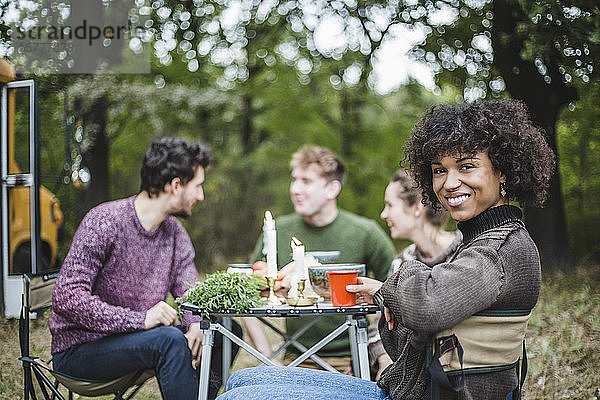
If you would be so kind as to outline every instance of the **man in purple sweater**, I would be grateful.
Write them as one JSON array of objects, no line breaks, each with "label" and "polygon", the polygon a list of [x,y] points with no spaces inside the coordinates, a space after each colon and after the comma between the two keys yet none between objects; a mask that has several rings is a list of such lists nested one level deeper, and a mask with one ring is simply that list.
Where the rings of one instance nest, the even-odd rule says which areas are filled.
[{"label": "man in purple sweater", "polygon": [[[146,154],[141,171],[141,190],[138,195],[102,204],[89,211],[80,224],[55,285],[50,323],[54,367],[59,371],[81,378],[109,380],[138,369],[155,369],[163,398],[170,400],[197,398],[198,383],[193,364],[199,365],[202,334],[197,316],[185,315],[185,329],[179,328],[176,310],[164,302],[169,293],[178,298],[199,278],[194,263],[195,253],[188,234],[176,217],[189,217],[195,202],[203,200],[204,175],[212,157],[209,149],[197,143],[192,143],[182,139],[166,138],[151,144]],[[220,357],[214,357],[216,362],[211,365],[211,397],[215,397],[220,384]],[[215,343],[215,355],[220,354],[219,343]]]}]

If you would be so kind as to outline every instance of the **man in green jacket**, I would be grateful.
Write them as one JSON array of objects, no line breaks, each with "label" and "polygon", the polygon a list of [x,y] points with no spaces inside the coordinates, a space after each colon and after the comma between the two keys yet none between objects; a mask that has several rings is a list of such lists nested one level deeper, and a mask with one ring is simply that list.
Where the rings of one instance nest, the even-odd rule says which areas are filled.
[{"label": "man in green jacket", "polygon": [[[346,172],[342,160],[328,149],[315,146],[304,146],[292,156],[290,194],[296,212],[276,219],[277,241],[277,262],[279,269],[291,261],[290,241],[293,235],[304,244],[306,251],[339,251],[339,256],[336,262],[345,263],[365,263],[367,275],[382,281],[386,278],[388,270],[395,255],[393,244],[386,234],[375,221],[338,208],[337,199],[345,182]],[[348,334],[344,333],[319,351],[319,355],[335,367],[344,372],[350,364],[350,352]],[[297,340],[309,349],[344,321],[344,317],[328,317],[320,320]],[[257,321],[247,321],[246,327],[257,348],[262,352],[267,354],[272,351],[265,338],[263,329]],[[286,322],[287,333],[291,335],[308,322],[302,318],[288,318]],[[252,262],[263,259],[263,241],[261,236],[256,244],[251,260]],[[295,359],[297,355],[289,354],[287,358]]]}]

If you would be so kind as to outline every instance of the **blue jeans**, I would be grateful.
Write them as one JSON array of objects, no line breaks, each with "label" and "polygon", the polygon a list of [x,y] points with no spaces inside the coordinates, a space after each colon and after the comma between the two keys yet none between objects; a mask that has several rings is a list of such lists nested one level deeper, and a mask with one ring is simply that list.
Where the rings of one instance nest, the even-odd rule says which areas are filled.
[{"label": "blue jeans", "polygon": [[[109,336],[92,342],[77,345],[53,355],[53,366],[58,371],[78,378],[101,380],[111,380],[136,370],[151,369],[155,371],[162,397],[169,400],[190,399],[198,399],[198,371],[193,370],[191,355],[186,339],[182,330],[176,327],[159,326],[149,330]],[[215,338],[211,361],[209,389],[209,399],[214,399],[221,385],[222,375],[221,371],[222,359],[222,334],[215,334]],[[233,321],[232,330],[236,335],[241,337],[241,326]],[[232,361],[240,348],[232,342]]]},{"label": "blue jeans", "polygon": [[320,370],[294,367],[256,367],[236,371],[227,382],[226,391],[216,400],[229,400],[233,399],[254,400],[275,399],[314,400],[318,399],[329,400],[348,400],[353,399],[376,400],[390,400],[389,396],[374,382],[338,373]]}]

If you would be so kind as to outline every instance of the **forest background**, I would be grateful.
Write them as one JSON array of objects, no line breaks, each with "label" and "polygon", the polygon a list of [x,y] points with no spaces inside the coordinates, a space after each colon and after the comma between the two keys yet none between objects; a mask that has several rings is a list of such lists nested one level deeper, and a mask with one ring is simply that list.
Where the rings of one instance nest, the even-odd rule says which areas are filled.
[{"label": "forest background", "polygon": [[[139,192],[139,168],[149,141],[163,135],[181,135],[209,143],[217,158],[205,181],[206,198],[184,222],[196,250],[196,262],[201,274],[226,268],[227,263],[245,262],[260,233],[264,211],[270,209],[276,217],[294,211],[288,196],[290,155],[305,143],[327,146],[342,156],[350,173],[339,200],[340,207],[380,221],[385,186],[403,158],[402,149],[416,121],[434,103],[462,103],[495,98],[516,98],[525,102],[537,123],[545,129],[559,160],[548,206],[542,210],[525,209],[526,224],[543,254],[544,279],[540,301],[529,328],[531,368],[526,398],[592,398],[599,387],[597,343],[600,337],[600,276],[598,267],[600,260],[600,112],[600,10],[596,0],[298,0],[136,0],[128,17],[137,24],[142,20],[146,29],[130,41],[130,50],[121,55],[125,61],[140,52],[149,54],[150,72],[137,74],[52,74],[50,64],[25,67],[22,78],[35,78],[40,88],[41,167],[42,183],[57,196],[66,219],[58,259],[64,259],[81,218],[93,205]],[[31,7],[41,2],[0,1],[0,52],[15,63],[23,61],[11,45],[11,29],[24,27],[28,18],[40,24],[57,10]],[[16,361],[15,322],[1,322],[0,395],[15,399],[21,391],[21,373]],[[48,357],[47,320],[39,320],[32,328],[39,339],[35,352]],[[381,75],[377,68],[388,58],[404,58],[406,64]],[[70,18],[90,12],[90,4],[82,1],[71,4]],[[92,13],[108,13],[113,2],[93,2]],[[27,159],[26,147],[16,147],[17,159]],[[54,64],[66,60],[57,53]]]},{"label": "forest background", "polygon": [[[147,28],[131,40],[129,49],[121,55],[125,61],[143,51],[150,52],[150,74],[51,75],[48,68],[28,67],[22,77],[34,77],[40,85],[42,183],[58,196],[66,220],[59,258],[64,258],[75,230],[86,211],[101,202],[135,194],[139,187],[139,168],[148,142],[161,135],[181,135],[204,141],[213,148],[217,160],[206,181],[206,199],[185,223],[195,246],[199,270],[206,272],[224,268],[228,262],[244,262],[261,230],[263,213],[269,208],[276,217],[293,211],[288,194],[290,155],[304,143],[326,146],[342,156],[349,170],[348,182],[340,197],[339,206],[376,220],[383,205],[383,188],[403,157],[402,149],[416,120],[433,104],[473,102],[482,99],[514,97],[525,101],[537,123],[545,128],[559,161],[548,204],[544,210],[525,209],[526,222],[543,256],[544,267],[565,269],[600,258],[599,206],[600,174],[598,107],[600,96],[598,73],[600,33],[598,5],[593,1],[458,0],[438,1],[397,0],[379,1],[146,1],[138,0],[128,13],[131,21]],[[10,10],[21,13],[15,25],[24,30],[26,18],[49,19],[53,13],[6,1],[2,16],[6,25]],[[406,49],[405,67],[382,75],[376,68],[395,46],[394,58],[403,56],[398,49]],[[71,4],[68,19],[96,11],[101,16],[112,8],[99,2],[92,11],[89,4]],[[4,51],[16,61],[24,61],[10,46],[10,26],[2,25]]]}]

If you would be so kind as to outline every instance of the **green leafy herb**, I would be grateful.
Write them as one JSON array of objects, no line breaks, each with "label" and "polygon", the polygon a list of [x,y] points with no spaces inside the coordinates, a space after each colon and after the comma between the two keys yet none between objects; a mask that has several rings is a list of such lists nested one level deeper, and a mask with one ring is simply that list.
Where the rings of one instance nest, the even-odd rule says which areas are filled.
[{"label": "green leafy herb", "polygon": [[256,275],[249,275],[238,273],[217,272],[207,276],[205,280],[197,283],[186,292],[183,297],[177,298],[176,302],[179,306],[179,314],[182,315],[181,304],[188,302],[193,304],[202,309],[207,316],[212,312],[216,312],[222,310],[234,310],[239,313],[246,311],[251,308],[262,305],[260,294],[260,288],[264,286],[265,279]]}]

